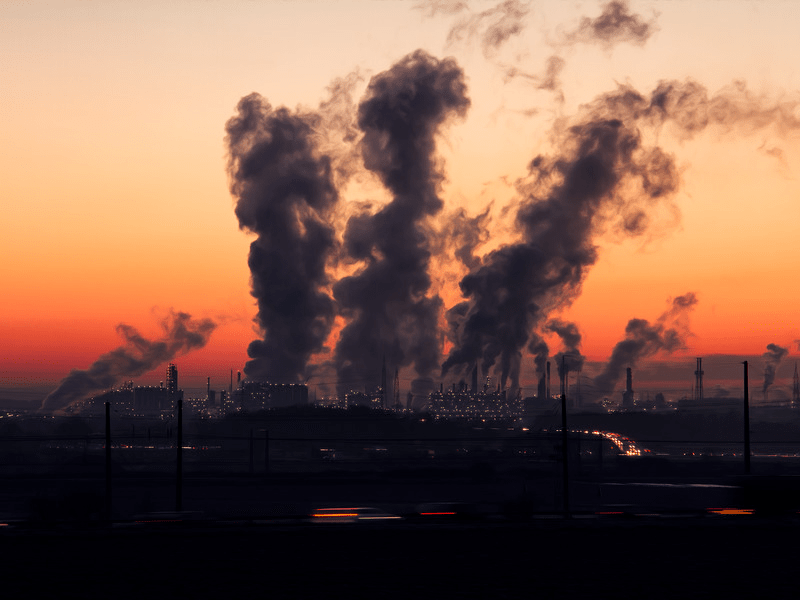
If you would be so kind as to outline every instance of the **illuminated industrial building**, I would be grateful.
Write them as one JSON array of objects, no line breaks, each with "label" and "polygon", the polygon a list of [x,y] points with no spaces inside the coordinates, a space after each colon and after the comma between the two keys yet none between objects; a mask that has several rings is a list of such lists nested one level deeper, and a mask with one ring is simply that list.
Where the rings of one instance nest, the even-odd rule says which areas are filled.
[{"label": "illuminated industrial building", "polygon": [[509,398],[506,390],[489,391],[488,381],[482,391],[477,391],[475,386],[468,388],[464,383],[458,388],[455,384],[447,390],[440,386],[440,390],[429,395],[428,410],[435,419],[460,420],[488,422],[501,421],[517,421],[523,417],[524,405],[519,392],[514,398]]},{"label": "illuminated industrial building", "polygon": [[273,408],[308,404],[308,387],[304,384],[283,384],[254,381],[243,381],[233,392],[233,405],[239,407],[244,411],[251,412]]},{"label": "illuminated industrial building", "polygon": [[133,381],[124,382],[119,388],[110,390],[99,395],[77,403],[74,408],[75,412],[87,415],[102,415],[105,410],[105,403],[109,401],[117,414],[136,417],[155,417],[170,416],[174,413],[177,400],[183,400],[183,391],[178,388],[178,374],[177,367],[170,362],[166,370],[166,387],[163,382],[158,386],[134,386]]}]

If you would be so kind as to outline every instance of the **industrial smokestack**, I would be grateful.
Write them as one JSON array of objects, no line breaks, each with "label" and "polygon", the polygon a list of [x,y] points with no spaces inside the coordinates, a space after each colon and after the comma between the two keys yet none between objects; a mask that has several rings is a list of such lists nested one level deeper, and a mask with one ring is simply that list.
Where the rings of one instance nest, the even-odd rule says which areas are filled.
[{"label": "industrial smokestack", "polygon": [[550,400],[552,396],[551,395],[550,379],[551,375],[550,366],[550,361],[547,361],[546,366],[546,387],[547,399]]},{"label": "industrial smokestack", "polygon": [[601,373],[594,380],[594,387],[601,397],[612,393],[618,381],[624,364],[636,365],[638,360],[662,351],[669,353],[684,347],[686,338],[689,334],[687,313],[698,303],[694,293],[688,293],[673,299],[670,309],[665,312],[652,324],[643,319],[631,319],[626,326],[625,339],[617,343],[612,351],[611,357]]},{"label": "industrial smokestack", "polygon": [[633,392],[632,383],[632,368],[628,367],[626,370],[626,390],[629,394]]},{"label": "industrial smokestack", "polygon": [[765,402],[768,400],[768,390],[773,385],[778,367],[782,361],[788,354],[788,349],[771,343],[767,345],[767,350],[762,356],[765,362],[764,373],[764,380],[762,388],[763,397]]}]

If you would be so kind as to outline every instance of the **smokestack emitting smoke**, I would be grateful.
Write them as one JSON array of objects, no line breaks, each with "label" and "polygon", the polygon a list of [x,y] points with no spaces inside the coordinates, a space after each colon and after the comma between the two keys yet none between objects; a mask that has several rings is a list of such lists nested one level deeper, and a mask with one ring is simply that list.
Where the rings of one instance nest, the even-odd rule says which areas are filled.
[{"label": "smokestack emitting smoke", "polygon": [[358,110],[358,125],[363,130],[362,151],[365,166],[378,175],[392,195],[391,201],[376,212],[357,214],[349,219],[344,236],[344,250],[347,256],[364,264],[360,271],[337,282],[332,289],[341,311],[350,320],[341,332],[336,346],[334,359],[339,379],[344,387],[354,381],[374,380],[379,372],[382,354],[392,364],[403,366],[412,364],[419,378],[426,378],[438,366],[441,353],[438,321],[443,304],[437,295],[429,295],[431,279],[428,271],[431,253],[429,219],[441,211],[443,203],[437,193],[444,178],[435,161],[435,138],[441,126],[454,117],[463,117],[469,105],[463,73],[452,59],[437,60],[420,50],[401,60],[389,70],[372,78]]},{"label": "smokestack emitting smoke", "polygon": [[[648,97],[625,84],[583,106],[575,117],[556,120],[551,133],[552,150],[531,160],[528,175],[515,183],[519,195],[507,213],[514,216],[514,241],[479,257],[475,251],[486,239],[489,211],[473,218],[458,210],[449,217],[455,225],[436,228],[433,218],[443,219],[441,189],[444,177],[436,157],[435,142],[449,120],[464,116],[469,106],[463,72],[453,59],[438,60],[419,50],[371,80],[356,114],[335,122],[322,114],[338,104],[321,105],[319,113],[273,109],[257,93],[243,98],[227,127],[231,186],[241,227],[257,234],[250,251],[253,296],[258,300],[257,322],[265,335],[250,345],[246,374],[253,378],[300,381],[308,377],[313,355],[335,346],[329,364],[337,370],[340,391],[378,380],[383,355],[391,365],[413,367],[421,387],[441,360],[442,343],[439,328],[446,324],[451,348],[442,365],[442,374],[463,378],[477,363],[486,375],[498,370],[501,388],[517,389],[523,353],[533,354],[537,372],[544,374],[549,352],[543,336],[550,331],[561,337],[573,371],[582,364],[577,326],[552,319],[579,297],[584,280],[598,256],[598,238],[610,230],[628,238],[648,234],[663,211],[676,222],[679,215],[671,200],[679,186],[679,170],[672,155],[646,140],[656,140],[664,129],[683,141],[710,127],[747,133],[773,125],[785,130],[799,128],[793,102],[767,104],[739,84],[712,96],[697,82],[662,81]],[[338,247],[335,212],[339,198],[329,129],[347,128],[343,141],[360,149],[364,167],[379,177],[392,199],[381,208],[352,209]],[[583,20],[554,45],[598,43],[606,47],[622,42],[642,44],[655,32],[655,23],[630,12],[625,1],[605,3],[599,17]],[[486,54],[491,54],[523,29],[528,6],[512,0],[465,19],[450,32],[458,39],[480,39]],[[444,312],[441,298],[432,291],[430,272],[433,254],[458,247],[455,258],[469,270],[459,283],[465,300]],[[671,348],[684,333],[634,318],[616,353],[640,343],[639,357]],[[555,89],[564,58],[552,56],[542,86]],[[337,260],[355,269],[337,281],[329,267]],[[462,14],[464,4],[447,10],[435,2],[428,14]],[[342,330],[331,331],[335,315],[341,318]],[[600,381],[617,378],[609,372]]]},{"label": "smokestack emitting smoke", "polygon": [[568,372],[580,372],[583,366],[585,359],[582,355],[579,349],[581,339],[581,335],[576,324],[563,321],[559,319],[553,319],[545,325],[545,330],[555,333],[560,337],[564,346],[564,350],[556,354],[555,358],[560,378],[564,376],[562,370],[565,366]]},{"label": "smokestack emitting smoke", "polygon": [[671,353],[684,347],[686,338],[689,334],[687,314],[698,302],[693,292],[674,298],[671,308],[660,316],[655,323],[651,324],[645,319],[630,319],[625,329],[625,339],[616,344],[609,360],[602,371],[594,380],[594,386],[599,395],[608,395],[612,393],[625,365],[635,366],[640,359],[651,356],[659,352]]},{"label": "smokestack emitting smoke", "polygon": [[211,319],[193,320],[189,314],[181,312],[172,312],[160,323],[165,335],[159,339],[152,341],[145,338],[133,327],[123,324],[117,325],[117,331],[125,340],[125,344],[101,356],[86,370],[73,369],[60,383],[58,387],[45,398],[41,408],[45,411],[54,411],[62,409],[76,401],[84,399],[95,393],[107,390],[126,378],[139,376],[163,363],[171,360],[175,357],[205,346],[216,325]]},{"label": "smokestack emitting smoke", "polygon": [[455,322],[457,342],[443,365],[443,374],[481,359],[486,373],[500,359],[502,385],[511,376],[511,387],[516,389],[521,351],[531,341],[537,350],[541,344],[540,337],[530,335],[545,323],[550,312],[568,305],[580,294],[582,281],[598,257],[594,239],[611,222],[627,235],[641,235],[647,229],[644,206],[662,201],[677,189],[678,177],[673,159],[658,148],[642,148],[640,133],[634,119],[620,117],[614,103],[625,103],[625,97],[615,96],[599,100],[584,117],[557,134],[560,154],[553,157],[538,156],[530,163],[530,176],[517,184],[524,195],[517,210],[516,223],[523,236],[522,242],[501,247],[485,257],[481,266],[461,279],[461,290],[468,300],[452,309],[451,322]]},{"label": "smokestack emitting smoke", "polygon": [[764,378],[762,390],[765,399],[769,388],[774,382],[777,368],[782,361],[788,354],[788,349],[772,343],[767,345],[767,350],[762,356],[765,362],[764,374]]},{"label": "smokestack emitting smoke", "polygon": [[241,99],[237,107],[238,113],[226,125],[231,191],[237,201],[235,211],[241,227],[259,236],[251,243],[249,258],[252,292],[258,303],[257,323],[264,335],[264,339],[252,341],[248,348],[249,359],[244,370],[247,377],[290,383],[304,381],[310,355],[321,350],[330,332],[335,314],[334,302],[324,289],[329,283],[326,266],[336,246],[332,214],[338,199],[330,157],[318,151],[316,130],[322,118],[314,113],[291,112],[284,108],[273,109],[260,95],[254,93]]},{"label": "smokestack emitting smoke", "polygon": [[797,129],[800,124],[792,103],[768,105],[753,96],[742,86],[736,86],[711,97],[697,82],[661,82],[648,98],[625,85],[585,106],[576,119],[557,123],[552,136],[557,153],[552,156],[538,156],[530,163],[529,176],[516,184],[521,194],[515,220],[523,240],[494,250],[482,259],[482,264],[463,278],[459,287],[467,300],[450,309],[448,320],[454,345],[443,365],[443,375],[454,369],[459,373],[479,359],[487,373],[499,360],[502,384],[510,376],[512,389],[519,384],[514,379],[523,349],[541,355],[540,330],[552,312],[567,307],[580,295],[582,283],[597,258],[596,239],[611,227],[623,236],[641,236],[648,232],[653,215],[663,207],[677,216],[677,211],[670,200],[679,187],[679,175],[674,158],[657,146],[644,146],[645,133],[656,134],[667,124],[684,140],[713,125],[731,131],[739,127],[747,132],[773,125],[783,129]]}]

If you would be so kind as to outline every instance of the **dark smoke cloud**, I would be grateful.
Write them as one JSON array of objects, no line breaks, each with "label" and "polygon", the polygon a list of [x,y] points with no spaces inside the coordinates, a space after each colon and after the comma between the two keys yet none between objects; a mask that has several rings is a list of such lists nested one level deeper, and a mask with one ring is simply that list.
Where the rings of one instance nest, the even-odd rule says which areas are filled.
[{"label": "dark smoke cloud", "polygon": [[667,127],[683,140],[712,127],[719,133],[748,133],[771,126],[782,132],[800,127],[796,114],[797,102],[770,102],[749,92],[746,87],[738,84],[711,95],[697,82],[663,81],[648,97],[625,85],[583,107],[580,115],[569,121],[557,121],[553,134],[554,156],[537,156],[529,165],[529,176],[517,184],[521,194],[515,219],[522,241],[500,248],[483,257],[481,265],[462,279],[460,288],[467,301],[453,308],[448,318],[455,344],[443,365],[443,375],[454,369],[458,375],[480,361],[485,371],[498,363],[503,385],[533,332],[539,332],[552,310],[569,305],[580,293],[582,282],[597,258],[596,238],[611,229],[619,238],[652,235],[660,212],[666,211],[676,224],[679,214],[672,200],[681,180],[673,157],[657,146],[646,146],[642,140]]},{"label": "dark smoke cloud", "polygon": [[[461,280],[461,291],[468,300],[456,310],[463,318],[452,317],[451,322],[457,325],[456,344],[443,364],[443,375],[454,367],[460,372],[480,360],[486,372],[499,360],[502,385],[514,370],[531,333],[546,322],[548,314],[555,308],[568,305],[579,294],[584,277],[597,258],[597,250],[593,240],[609,223],[627,235],[641,235],[647,227],[646,212],[649,206],[663,201],[677,189],[678,175],[672,158],[658,148],[643,147],[636,120],[617,118],[613,105],[620,99],[603,98],[570,126],[556,132],[555,145],[561,152],[553,157],[538,156],[530,163],[530,176],[517,186],[524,195],[517,210],[516,223],[522,235],[522,242],[502,247],[484,257],[482,265]],[[519,384],[512,378],[512,388]]]},{"label": "dark smoke cloud", "polygon": [[585,361],[585,357],[581,353],[579,349],[582,337],[576,324],[563,321],[559,319],[552,319],[546,323],[544,327],[545,331],[549,331],[557,334],[561,339],[564,349],[554,357],[557,365],[559,377],[563,376],[563,367],[566,367],[569,372],[575,372],[581,370]]},{"label": "dark smoke cloud", "polygon": [[363,212],[349,218],[344,236],[344,252],[350,259],[364,263],[362,270],[334,284],[334,295],[348,323],[340,333],[334,358],[339,378],[344,383],[373,380],[380,371],[384,355],[388,364],[402,367],[412,364],[419,378],[426,378],[437,365],[441,350],[439,319],[442,308],[440,297],[428,294],[432,283],[429,273],[431,249],[429,218],[441,212],[443,203],[438,194],[443,178],[435,159],[435,138],[441,127],[453,117],[464,117],[469,106],[463,72],[452,59],[437,60],[421,50],[401,60],[389,70],[373,78],[358,109],[358,125],[363,130],[362,151],[365,166],[378,175],[392,196],[391,201],[375,213]]},{"label": "dark smoke cloud", "polygon": [[456,23],[448,34],[447,43],[470,42],[475,39],[479,39],[484,55],[489,57],[513,36],[518,35],[523,31],[525,26],[524,21],[530,10],[529,4],[514,0],[507,0],[477,14],[472,14]]},{"label": "dark smoke cloud", "polygon": [[282,108],[274,109],[259,95],[254,93],[241,99],[237,108],[238,114],[226,123],[226,141],[229,152],[228,170],[232,194],[237,200],[235,211],[241,227],[256,234],[257,238],[251,243],[249,258],[252,292],[258,304],[256,322],[263,333],[263,339],[252,341],[248,348],[249,359],[244,370],[249,378],[285,382],[305,381],[308,361],[313,353],[321,351],[331,328],[335,314],[334,302],[325,290],[329,282],[326,266],[337,245],[331,219],[338,198],[331,158],[318,152],[316,132],[321,120],[319,114],[295,112]]},{"label": "dark smoke cloud", "polygon": [[621,42],[627,42],[637,45],[643,45],[656,30],[655,20],[646,21],[640,16],[630,12],[626,1],[613,0],[605,5],[601,14],[593,19],[584,17],[576,29],[566,34],[565,39],[568,43],[576,43],[599,44],[608,49]]},{"label": "dark smoke cloud", "polygon": [[40,409],[50,412],[62,409],[76,401],[84,399],[95,393],[110,389],[124,379],[139,376],[178,356],[205,346],[216,325],[211,319],[193,320],[189,314],[181,312],[171,312],[161,324],[164,334],[160,339],[152,341],[145,338],[134,328],[125,324],[119,324],[115,330],[126,340],[124,345],[102,355],[86,370],[73,369],[45,399]]},{"label": "dark smoke cloud", "polygon": [[762,356],[765,362],[764,375],[762,390],[765,397],[768,390],[774,383],[777,368],[790,351],[786,348],[771,343],[767,345],[767,350]]},{"label": "dark smoke cloud", "polygon": [[456,259],[470,270],[478,267],[482,261],[476,254],[476,248],[489,240],[489,215],[492,207],[490,203],[481,213],[472,217],[468,215],[464,209],[458,209],[446,217],[441,243],[441,252],[452,251]]},{"label": "dark smoke cloud", "polygon": [[660,352],[670,353],[685,347],[685,342],[689,332],[685,316],[698,302],[693,292],[674,298],[669,310],[660,316],[656,322],[652,324],[643,319],[631,319],[626,326],[624,339],[616,344],[609,360],[602,371],[594,380],[594,387],[600,395],[608,395],[612,393],[625,367],[635,366],[640,359],[648,357]]}]

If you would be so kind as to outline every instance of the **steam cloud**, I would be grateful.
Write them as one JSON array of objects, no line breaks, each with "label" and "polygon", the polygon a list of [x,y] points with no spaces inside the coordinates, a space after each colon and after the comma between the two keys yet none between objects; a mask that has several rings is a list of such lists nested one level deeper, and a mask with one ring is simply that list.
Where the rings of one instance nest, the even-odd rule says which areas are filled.
[{"label": "steam cloud", "polygon": [[443,177],[434,161],[436,133],[451,118],[464,116],[469,105],[463,73],[452,59],[437,60],[421,50],[401,60],[389,70],[373,78],[358,111],[358,125],[364,132],[362,151],[365,166],[378,175],[392,195],[392,200],[373,215],[365,212],[349,218],[344,236],[344,251],[351,259],[365,263],[361,271],[334,284],[334,296],[343,314],[351,320],[340,333],[334,359],[339,379],[345,387],[350,382],[371,379],[379,372],[383,356],[391,364],[402,366],[413,364],[418,377],[425,378],[438,366],[441,348],[438,324],[442,303],[438,295],[429,296],[431,281],[428,271],[431,253],[429,219],[441,211],[443,203],[438,194]]},{"label": "steam cloud", "polygon": [[64,408],[73,402],[87,398],[92,394],[109,389],[124,379],[138,376],[177,356],[205,346],[216,325],[211,319],[193,320],[189,314],[181,312],[172,312],[161,324],[164,334],[162,338],[152,341],[145,338],[134,328],[125,324],[119,324],[116,329],[125,341],[124,345],[102,355],[86,370],[73,369],[44,400],[41,409],[50,412]]},{"label": "steam cloud", "polygon": [[263,339],[252,341],[248,348],[249,360],[244,369],[247,377],[289,383],[305,381],[307,364],[312,354],[321,350],[331,330],[335,314],[334,302],[325,290],[329,282],[326,266],[337,245],[334,228],[331,224],[332,214],[338,199],[331,158],[319,153],[317,129],[321,120],[319,114],[292,112],[284,108],[273,109],[260,95],[255,93],[240,99],[237,115],[226,124],[231,191],[237,202],[235,211],[241,228],[254,232],[258,236],[251,244],[248,262],[250,267],[252,292],[258,303],[257,323],[264,335]]},{"label": "steam cloud", "polygon": [[786,348],[771,343],[767,345],[767,350],[762,356],[765,362],[763,387],[762,391],[766,399],[767,391],[774,383],[777,368],[790,351]]},{"label": "steam cloud", "polygon": [[624,339],[616,344],[609,360],[602,371],[594,380],[594,386],[599,394],[610,394],[614,389],[625,367],[635,366],[640,359],[651,356],[659,352],[671,353],[684,347],[686,338],[689,333],[685,315],[698,303],[693,292],[674,298],[671,308],[663,314],[652,324],[643,319],[631,319],[626,326]]}]

